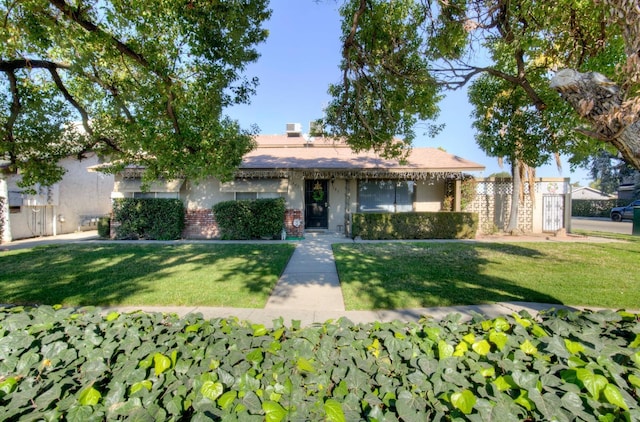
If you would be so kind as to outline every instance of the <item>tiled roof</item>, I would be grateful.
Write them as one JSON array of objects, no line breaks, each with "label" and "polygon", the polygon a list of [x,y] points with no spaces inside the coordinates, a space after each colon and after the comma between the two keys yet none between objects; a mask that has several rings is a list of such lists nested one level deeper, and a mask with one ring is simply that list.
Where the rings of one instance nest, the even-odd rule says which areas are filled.
[{"label": "tiled roof", "polygon": [[381,158],[371,151],[355,153],[343,143],[323,138],[317,138],[308,141],[303,137],[289,137],[285,135],[259,135],[256,139],[259,147],[244,156],[240,169],[302,169],[337,170],[380,169],[443,172],[479,171],[484,170],[485,166],[448,153],[435,148],[414,148],[405,163],[401,163],[397,160],[390,160]]}]

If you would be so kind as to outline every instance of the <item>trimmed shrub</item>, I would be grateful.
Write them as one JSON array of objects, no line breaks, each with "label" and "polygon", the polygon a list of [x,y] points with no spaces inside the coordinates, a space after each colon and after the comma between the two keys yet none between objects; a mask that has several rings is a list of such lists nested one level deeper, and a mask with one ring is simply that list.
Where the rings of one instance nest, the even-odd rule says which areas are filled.
[{"label": "trimmed shrub", "polygon": [[184,208],[182,202],[178,199],[165,199],[157,198],[143,199],[126,198],[113,200],[113,220],[121,224],[116,229],[115,238],[120,239],[130,239],[174,240],[180,238],[184,227]]},{"label": "trimmed shrub", "polygon": [[98,235],[103,238],[109,238],[110,236],[110,223],[111,217],[109,216],[103,216],[98,219],[97,227]]},{"label": "trimmed shrub", "polygon": [[238,201],[227,201],[221,202],[213,206],[213,213],[221,233],[221,237],[228,240],[233,239],[244,239],[279,238],[282,229],[284,225],[284,216],[286,211],[284,198],[275,198],[271,199],[242,200]]},{"label": "trimmed shrub", "polygon": [[418,213],[357,213],[352,215],[352,237],[359,237],[369,240],[407,239],[467,239],[475,237],[478,227],[478,215],[474,213],[460,212],[420,212]]},{"label": "trimmed shrub", "polygon": [[627,205],[631,201],[627,199],[623,200],[617,199],[603,200],[573,199],[571,204],[572,208],[571,215],[575,217],[610,217],[610,210],[614,207]]},{"label": "trimmed shrub", "polygon": [[3,420],[169,420],[180,421],[231,420],[252,421],[323,420],[339,422],[364,420],[391,421],[555,421],[640,421],[640,316],[622,312],[549,313],[536,320],[525,313],[491,319],[478,316],[470,322],[460,322],[460,315],[451,315],[440,322],[433,321],[354,324],[345,319],[307,327],[286,327],[280,318],[272,328],[231,319],[204,319],[194,313],[179,319],[175,314],[143,313],[102,315],[92,310],[59,309],[45,306],[29,310],[0,308],[0,413]]}]

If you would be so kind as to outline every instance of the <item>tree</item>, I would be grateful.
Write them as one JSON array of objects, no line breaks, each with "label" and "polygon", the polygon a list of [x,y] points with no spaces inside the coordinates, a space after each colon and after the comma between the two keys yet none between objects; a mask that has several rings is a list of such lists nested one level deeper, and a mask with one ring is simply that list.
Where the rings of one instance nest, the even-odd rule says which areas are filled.
[{"label": "tree", "polygon": [[[469,89],[469,98],[474,107],[473,117],[477,143],[488,155],[504,159],[510,164],[512,181],[512,199],[508,223],[504,231],[513,232],[518,229],[518,207],[524,200],[526,181],[530,187],[534,186],[535,168],[545,163],[561,149],[566,140],[558,135],[551,122],[547,121],[544,114],[538,111],[530,102],[525,92],[520,88],[500,78],[485,74],[473,81]],[[530,193],[533,201],[534,195],[533,189]]]},{"label": "tree", "polygon": [[624,54],[621,61],[616,61],[617,65],[611,79],[599,72],[582,72],[578,69],[563,69],[551,80],[551,86],[556,89],[589,124],[591,128],[578,128],[580,132],[598,140],[614,146],[628,164],[640,170],[640,3],[636,0],[625,1],[615,0],[593,0],[608,13],[608,23],[610,27],[621,28],[619,38],[624,42]]},{"label": "tree", "polygon": [[62,178],[63,170],[56,164],[60,158],[73,154],[82,157],[87,151],[96,151],[110,158],[114,172],[129,164],[144,166],[146,179],[188,177],[197,179],[211,175],[224,179],[230,177],[243,155],[253,147],[252,136],[257,129],[244,129],[222,114],[225,106],[247,102],[258,81],[240,76],[246,65],[259,57],[255,46],[266,39],[267,33],[260,25],[270,16],[266,0],[213,2],[196,0],[178,1],[148,0],[12,0],[0,4],[3,24],[0,28],[0,155],[9,161],[14,171],[19,168],[26,186],[36,183],[51,184]]},{"label": "tree", "polygon": [[[334,100],[327,116],[327,124],[338,135],[352,136],[359,133],[359,127],[377,127],[370,123],[381,117],[362,112],[353,104],[373,105],[388,119],[385,127],[402,130],[373,132],[379,136],[376,146],[380,149],[395,143],[393,136],[407,134],[407,126],[422,118],[437,115],[428,113],[439,99],[440,89],[460,89],[480,75],[490,75],[522,91],[533,108],[542,113],[558,110],[549,103],[556,100],[549,93],[549,86],[538,83],[541,77],[548,78],[553,70],[565,67],[573,67],[585,70],[611,71],[624,55],[618,27],[606,25],[606,8],[589,0],[527,1],[491,0],[404,0],[400,1],[366,0],[346,0],[341,10],[343,18],[343,71],[345,75],[362,75],[361,78],[343,78],[343,83],[331,87]],[[428,88],[431,95],[417,98],[387,95],[378,97],[373,94],[388,78],[412,94]],[[595,143],[584,136],[577,136],[567,147],[574,155],[573,163],[581,163],[594,149]],[[569,133],[566,114],[555,113],[545,119],[561,119],[555,127],[566,127],[565,133]],[[388,13],[386,19],[380,18],[391,5],[402,9],[403,13]],[[410,57],[412,66],[391,66],[390,63],[404,63],[398,59]],[[367,82],[352,90],[352,80],[363,79]],[[403,34],[408,43],[396,42],[393,34]],[[375,40],[387,40],[382,48],[376,45]],[[354,118],[338,120],[343,114]],[[386,110],[401,110],[392,114]]]},{"label": "tree", "polygon": [[604,193],[609,194],[615,193],[622,182],[623,183],[635,182],[640,172],[629,165],[617,155],[605,150],[603,150],[592,158],[590,168],[590,174],[592,178],[597,184],[597,188]]}]

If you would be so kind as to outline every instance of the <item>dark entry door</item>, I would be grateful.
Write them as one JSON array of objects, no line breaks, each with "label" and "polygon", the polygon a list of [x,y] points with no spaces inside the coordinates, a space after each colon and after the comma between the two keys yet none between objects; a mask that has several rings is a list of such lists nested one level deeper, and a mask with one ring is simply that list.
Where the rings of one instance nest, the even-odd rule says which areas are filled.
[{"label": "dark entry door", "polygon": [[305,228],[310,229],[328,229],[328,210],[329,202],[327,184],[327,180],[305,180]]}]

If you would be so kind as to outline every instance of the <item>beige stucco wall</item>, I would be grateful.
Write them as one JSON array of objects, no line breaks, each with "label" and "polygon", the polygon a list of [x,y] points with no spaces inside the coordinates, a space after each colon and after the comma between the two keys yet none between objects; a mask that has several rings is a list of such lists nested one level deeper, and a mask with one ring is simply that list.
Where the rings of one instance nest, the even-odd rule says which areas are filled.
[{"label": "beige stucco wall", "polygon": [[[10,213],[11,234],[13,239],[17,239],[58,234],[72,233],[78,230],[84,216],[100,216],[108,214],[111,210],[111,201],[110,196],[114,186],[114,176],[96,172],[90,172],[86,169],[99,163],[99,159],[94,153],[86,158],[80,161],[74,158],[63,159],[60,163],[67,171],[62,180],[51,188],[55,200],[53,205],[47,205],[33,206],[25,205],[21,207],[19,212]],[[19,176],[8,176],[8,190],[13,191],[23,191],[17,184],[21,180]],[[90,226],[82,226],[81,229],[96,228],[95,223]]]},{"label": "beige stucco wall", "polygon": [[416,181],[415,212],[437,212],[441,210],[443,201],[445,194],[445,181],[443,180],[429,179],[429,180]]}]

